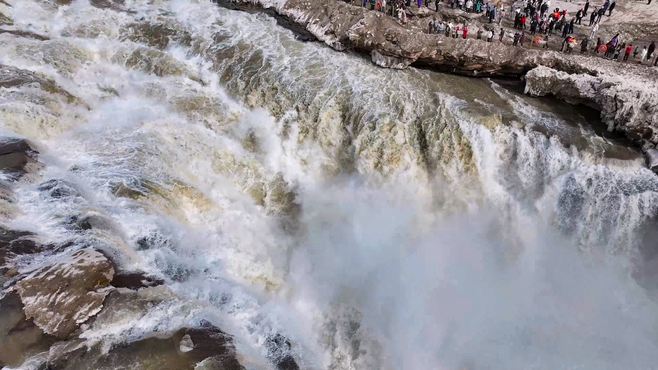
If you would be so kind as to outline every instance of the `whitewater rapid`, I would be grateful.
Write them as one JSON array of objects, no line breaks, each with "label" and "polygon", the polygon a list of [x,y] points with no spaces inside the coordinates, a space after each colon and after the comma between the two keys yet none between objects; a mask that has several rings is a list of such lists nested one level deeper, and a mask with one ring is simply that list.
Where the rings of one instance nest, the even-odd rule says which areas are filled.
[{"label": "whitewater rapid", "polygon": [[[79,337],[107,347],[207,319],[233,336],[241,362],[248,369],[274,368],[276,359],[291,354],[301,369],[646,369],[658,367],[658,308],[654,291],[639,285],[652,244],[642,237],[658,212],[658,180],[634,150],[596,134],[586,113],[545,100],[532,99],[492,81],[461,78],[417,69],[398,71],[375,68],[367,59],[298,40],[266,15],[229,11],[204,0],[129,0],[113,8],[97,7],[84,0],[58,5],[51,1],[15,0],[0,9],[14,20],[12,27],[49,37],[46,41],[0,33],[0,63],[47,76],[71,96],[32,85],[0,89],[0,134],[28,138],[40,152],[41,169],[15,186],[15,203],[1,213],[5,226],[35,232],[43,241],[92,245],[115,256],[125,266],[147,272],[164,280],[172,296],[143,315],[84,330]],[[76,196],[47,197],[40,184],[56,179],[74,188]],[[70,227],[72,219],[92,219],[93,229],[82,231]],[[291,347],[270,345],[277,334],[288,339]],[[44,261],[37,257],[21,266],[26,272]]]}]

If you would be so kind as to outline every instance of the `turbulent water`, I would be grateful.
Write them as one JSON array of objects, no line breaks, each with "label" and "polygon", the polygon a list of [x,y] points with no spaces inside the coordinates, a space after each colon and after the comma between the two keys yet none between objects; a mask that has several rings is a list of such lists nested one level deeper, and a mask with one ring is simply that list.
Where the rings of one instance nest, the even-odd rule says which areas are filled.
[{"label": "turbulent water", "polygon": [[[117,254],[125,266],[140,269],[163,279],[176,298],[151,308],[146,317],[88,329],[80,337],[113,345],[159,331],[173,330],[203,317],[234,336],[241,363],[248,369],[270,369],[287,348],[272,348],[272,337],[288,337],[292,356],[302,369],[649,369],[658,367],[658,309],[651,279],[652,240],[642,237],[658,211],[658,178],[645,168],[635,151],[596,134],[590,115],[552,101],[531,99],[492,81],[469,79],[413,69],[402,71],[380,69],[360,57],[330,50],[318,43],[303,43],[266,15],[229,11],[204,0],[126,0],[123,5],[102,7],[109,2],[77,0],[66,6],[43,0],[14,0],[0,10],[14,21],[11,27],[47,36],[49,40],[0,33],[0,64],[37,72],[55,81],[56,89],[32,84],[0,89],[0,133],[29,139],[40,152],[41,169],[15,186],[15,202],[1,211],[6,226],[35,232],[45,241],[92,245]],[[75,189],[75,196],[48,197],[39,185],[54,178]],[[87,230],[70,228],[71,220],[92,216],[100,226]]]}]

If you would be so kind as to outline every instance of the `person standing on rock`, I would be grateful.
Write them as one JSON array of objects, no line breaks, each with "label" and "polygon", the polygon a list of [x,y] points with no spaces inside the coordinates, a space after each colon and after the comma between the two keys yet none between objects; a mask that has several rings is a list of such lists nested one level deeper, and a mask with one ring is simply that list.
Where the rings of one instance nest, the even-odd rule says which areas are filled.
[{"label": "person standing on rock", "polygon": [[555,18],[551,17],[551,21],[548,24],[548,29],[546,30],[546,34],[548,35],[552,35],[553,33],[553,29],[555,26]]},{"label": "person standing on rock", "polygon": [[631,53],[633,49],[633,45],[632,44],[628,44],[630,45],[626,46],[624,55],[623,60],[623,61],[627,61],[628,60]]},{"label": "person standing on rock", "polygon": [[594,8],[592,13],[590,17],[589,27],[590,26],[592,26],[595,22],[598,13],[597,8]]},{"label": "person standing on rock", "polygon": [[599,9],[597,13],[597,17],[596,22],[600,22],[603,16],[604,15],[607,8],[607,7],[604,6]]},{"label": "person standing on rock", "polygon": [[593,39],[598,31],[599,27],[599,23],[595,23],[595,24],[590,33],[589,39]]},{"label": "person standing on rock", "polygon": [[640,54],[639,63],[642,63],[646,57],[648,52],[646,46],[644,46]]},{"label": "person standing on rock", "polygon": [[616,1],[612,1],[608,9],[608,16],[611,16],[611,14],[614,9],[616,5]]},{"label": "person standing on rock", "polygon": [[399,7],[398,10],[398,17],[399,21],[403,24],[406,24],[407,22],[406,9],[405,11],[404,7]]},{"label": "person standing on rock", "polygon": [[463,39],[467,39],[468,35],[468,27],[465,23],[463,26],[462,35],[463,33]]},{"label": "person standing on rock", "polygon": [[623,54],[622,52],[625,51],[626,47],[626,45],[627,44],[623,43],[614,48],[613,53],[612,59],[614,60],[621,61]]},{"label": "person standing on rock", "polygon": [[504,38],[505,32],[503,28],[501,26],[499,36],[499,40],[502,44]]},{"label": "person standing on rock", "polygon": [[519,44],[522,48],[526,37],[525,35],[525,31],[522,31],[520,36],[519,39]]},{"label": "person standing on rock", "polygon": [[515,32],[513,39],[513,46],[517,47],[520,37],[520,36],[519,32]]},{"label": "person standing on rock", "polygon": [[548,49],[549,47],[549,36],[547,33],[544,37],[543,42],[543,47],[544,49]]},{"label": "person standing on rock", "polygon": [[567,45],[569,38],[570,37],[564,36],[561,46],[560,50],[562,53],[565,49],[566,44]]},{"label": "person standing on rock", "polygon": [[651,58],[655,50],[655,41],[652,41],[648,48],[647,60],[650,61]]},{"label": "person standing on rock", "polygon": [[566,53],[570,53],[574,50],[573,49],[577,42],[575,38],[570,35],[567,38],[566,47],[567,45]]},{"label": "person standing on rock", "polygon": [[579,9],[576,14],[576,19],[575,23],[577,24],[581,24],[583,15],[583,13],[582,9]]},{"label": "person standing on rock", "polygon": [[619,38],[619,34],[616,34],[606,45],[606,47],[607,45],[605,57],[608,58],[613,55],[617,46],[618,46]]},{"label": "person standing on rock", "polygon": [[587,14],[590,4],[589,0],[587,0],[584,6],[583,11],[583,16],[584,18]]},{"label": "person standing on rock", "polygon": [[[563,29],[562,34],[562,38],[566,38],[568,34],[569,27],[568,26],[564,26]],[[564,42],[563,45],[564,47]]]},{"label": "person standing on rock", "polygon": [[583,54],[587,52],[588,48],[588,44],[589,40],[588,38],[584,38],[582,42],[581,43],[581,54]]}]

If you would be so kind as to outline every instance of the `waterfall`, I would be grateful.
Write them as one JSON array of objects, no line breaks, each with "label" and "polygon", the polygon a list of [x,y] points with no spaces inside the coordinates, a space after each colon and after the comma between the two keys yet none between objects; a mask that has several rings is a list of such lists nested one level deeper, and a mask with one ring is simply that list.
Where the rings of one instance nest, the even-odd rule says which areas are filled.
[{"label": "waterfall", "polygon": [[[301,41],[265,14],[226,10],[204,0],[47,1],[15,0],[0,6],[0,12],[13,20],[13,28],[44,36],[45,40],[0,32],[0,72],[21,83],[0,88],[0,136],[25,138],[39,151],[39,167],[18,181],[2,178],[12,193],[12,202],[0,202],[3,226],[36,234],[40,241],[76,250],[91,246],[112,257],[123,269],[143,271],[165,283],[142,291],[142,297],[160,297],[157,304],[129,307],[114,316],[107,304],[102,321],[82,326],[77,339],[111,351],[113,347],[206,320],[233,336],[240,363],[248,369],[283,368],[284,359],[292,357],[301,369],[643,369],[655,368],[658,350],[658,319],[655,292],[638,284],[637,274],[650,274],[645,232],[658,212],[658,178],[643,166],[641,155],[620,141],[597,134],[590,117],[579,108],[527,96],[489,80],[457,77],[420,69],[392,70],[379,68],[357,55],[336,52],[318,43]],[[17,261],[17,273],[26,274],[61,258],[65,249],[35,254]],[[34,353],[22,366],[41,361]]]}]

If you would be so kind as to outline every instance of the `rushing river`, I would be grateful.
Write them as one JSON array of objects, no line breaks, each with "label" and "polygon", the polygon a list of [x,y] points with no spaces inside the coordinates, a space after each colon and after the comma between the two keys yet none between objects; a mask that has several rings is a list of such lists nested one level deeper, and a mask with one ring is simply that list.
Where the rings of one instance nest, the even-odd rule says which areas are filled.
[{"label": "rushing river", "polygon": [[[205,0],[126,0],[124,6],[104,7],[109,1],[74,0],[69,6],[45,0],[9,0],[0,10],[14,20],[11,28],[48,36],[49,41],[0,33],[0,64],[37,72],[52,79],[62,91],[31,85],[0,89],[0,134],[27,138],[39,149],[42,166],[36,179],[21,181],[16,188],[16,203],[2,212],[6,226],[35,232],[47,241],[99,245],[120,255],[124,265],[161,277],[177,298],[152,308],[140,321],[118,320],[116,324],[84,331],[80,337],[112,345],[157,331],[171,330],[203,317],[234,336],[240,360],[247,369],[271,368],[278,357],[292,355],[301,369],[650,369],[658,367],[658,308],[655,292],[655,240],[645,236],[658,211],[658,177],[643,167],[642,157],[623,144],[596,134],[590,114],[555,101],[533,99],[489,80],[464,78],[415,69],[400,71],[380,69],[359,56],[336,52],[319,43],[302,42],[267,15],[225,10]],[[55,179],[76,188],[78,196],[46,197],[40,184]],[[70,228],[71,219],[91,216],[105,220],[103,227],[83,230]],[[272,338],[287,338],[291,346],[272,347]]]}]

